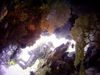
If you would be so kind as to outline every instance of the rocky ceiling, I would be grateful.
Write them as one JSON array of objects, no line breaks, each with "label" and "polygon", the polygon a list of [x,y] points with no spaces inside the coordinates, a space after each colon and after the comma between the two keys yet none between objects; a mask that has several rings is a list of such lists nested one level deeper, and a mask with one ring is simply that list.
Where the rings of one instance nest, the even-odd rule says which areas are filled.
[{"label": "rocky ceiling", "polygon": [[87,13],[95,13],[98,17],[99,18],[99,13],[100,3],[95,0],[96,1],[83,0],[77,1],[79,0],[1,0],[0,5],[0,47],[1,49],[10,44],[16,44],[20,47],[25,47],[26,45],[30,45],[34,43],[36,39],[38,39],[39,38],[41,33],[45,32],[49,32],[49,34],[55,33],[56,34],[60,36],[62,36],[67,37],[69,32],[73,26],[75,19]]}]

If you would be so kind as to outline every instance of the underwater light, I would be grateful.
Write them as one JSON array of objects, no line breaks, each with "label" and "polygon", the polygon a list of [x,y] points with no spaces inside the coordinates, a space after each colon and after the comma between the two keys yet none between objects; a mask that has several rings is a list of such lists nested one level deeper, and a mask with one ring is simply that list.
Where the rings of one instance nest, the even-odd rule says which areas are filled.
[{"label": "underwater light", "polygon": [[[52,43],[52,45],[50,45],[51,52],[52,51],[54,51],[54,49],[62,44],[67,44],[65,43],[70,42],[70,44],[67,51],[70,52],[76,51],[75,50],[75,46],[76,42],[74,40],[70,40],[65,38],[57,38],[55,34],[51,34],[53,35],[46,36],[40,35],[40,39],[39,39],[35,42],[36,43],[31,46],[29,46],[27,47],[22,49],[22,52],[18,58],[19,59],[20,59],[26,62],[27,64],[27,61],[31,60],[30,59],[35,57],[37,55],[34,55],[38,53],[36,53],[38,51],[35,49],[43,45],[44,44],[49,45],[49,43]],[[28,52],[36,52],[34,53],[33,54],[31,53],[33,55],[28,54],[30,53]],[[73,48],[72,46],[73,44]]]},{"label": "underwater light", "polygon": [[40,39],[39,39],[35,42],[36,43],[31,46],[29,46],[25,48],[20,49],[22,50],[22,52],[19,57],[20,60],[20,58],[24,60],[24,61],[28,61],[29,57],[30,57],[29,53],[32,49],[33,50],[38,47],[42,45],[43,44],[47,44],[48,45],[51,41],[52,45],[50,48],[51,48],[51,52],[52,51],[57,47],[64,43],[65,45],[69,40],[64,38],[60,38],[58,39],[55,34],[51,34],[53,35],[45,36],[40,35]]},{"label": "underwater light", "polygon": [[[31,63],[26,61],[32,60],[30,59],[34,60],[34,59],[31,59],[37,56],[35,55],[37,55],[39,51],[37,50],[39,46],[40,47],[43,46],[44,43],[46,45],[51,48],[48,48],[52,51],[54,51],[55,48],[61,46],[59,45],[66,44],[68,42],[70,42],[70,44],[67,51],[70,52],[75,51],[75,46],[76,42],[73,40],[69,40],[65,38],[57,38],[55,34],[51,34],[53,35],[46,36],[40,35],[40,38],[35,42],[36,43],[31,46],[28,46],[25,48],[20,49],[22,50],[21,53],[17,59],[17,61],[18,61],[20,62],[16,64],[11,66],[12,67],[7,68],[6,73],[5,75],[29,75],[30,73],[30,71],[36,72],[38,68],[39,61],[38,57],[37,59],[36,57],[35,62],[32,66],[28,66],[26,67],[28,68],[24,69],[18,64],[20,63],[24,65],[29,64]],[[71,46],[74,45],[73,47]],[[23,61],[20,61],[21,60]]]},{"label": "underwater light", "polygon": [[[7,68],[6,68],[7,67],[1,66],[2,67],[2,71],[4,72],[2,73],[3,75],[30,75],[31,70],[32,71],[35,72],[38,69],[39,60],[37,59],[36,61],[32,67],[29,67],[27,69],[23,69],[18,64],[14,65]],[[1,73],[0,74],[1,74]]]}]

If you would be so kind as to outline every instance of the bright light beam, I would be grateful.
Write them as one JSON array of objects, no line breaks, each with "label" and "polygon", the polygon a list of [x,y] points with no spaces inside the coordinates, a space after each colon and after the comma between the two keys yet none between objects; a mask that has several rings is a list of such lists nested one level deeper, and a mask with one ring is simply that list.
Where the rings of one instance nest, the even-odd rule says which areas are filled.
[{"label": "bright light beam", "polygon": [[25,70],[21,68],[18,64],[11,66],[8,68],[7,68],[4,66],[2,66],[2,71],[3,69],[4,73],[3,75],[30,75],[30,71],[36,72],[36,71],[38,68],[39,61],[38,58],[32,67],[29,67],[26,69]]},{"label": "bright light beam", "polygon": [[[31,46],[28,46],[25,48],[20,49],[22,50],[22,52],[18,58],[19,59],[21,59],[25,61],[29,61],[28,60],[30,57],[29,53],[28,55],[29,51],[33,50],[38,47],[42,45],[43,44],[47,44],[47,46],[50,41],[53,45],[51,48],[52,51],[54,51],[54,49],[62,44],[66,44],[67,42],[71,42],[70,47],[69,45],[68,52],[70,52],[75,51],[75,47],[76,43],[74,40],[69,40],[64,38],[60,38],[58,39],[55,34],[54,34],[47,36],[42,36],[41,34],[40,39],[39,39],[35,42],[36,43]],[[38,63],[39,65],[39,60],[37,59],[35,63],[32,67],[28,67],[28,68],[24,70],[17,64],[8,68],[6,71],[6,74],[4,75],[29,75],[30,71],[34,71],[34,73],[37,69]],[[74,46],[72,49],[72,44],[74,44]]]}]

